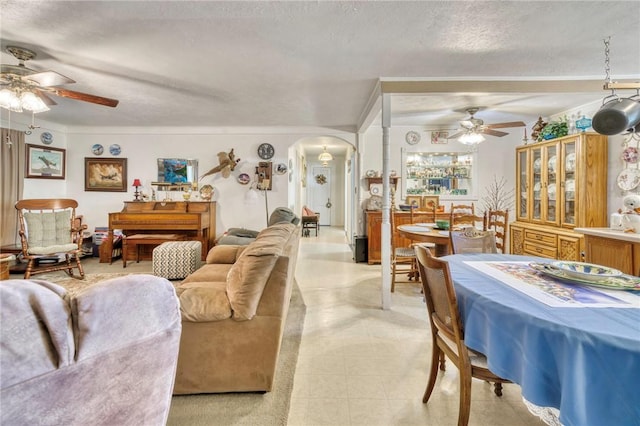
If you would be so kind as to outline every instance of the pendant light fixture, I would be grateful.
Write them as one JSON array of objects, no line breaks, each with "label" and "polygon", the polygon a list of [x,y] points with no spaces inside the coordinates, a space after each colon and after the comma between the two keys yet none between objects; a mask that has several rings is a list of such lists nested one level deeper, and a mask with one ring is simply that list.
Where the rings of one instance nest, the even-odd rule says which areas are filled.
[{"label": "pendant light fixture", "polygon": [[331,161],[333,160],[333,156],[328,152],[326,146],[324,146],[324,149],[322,153],[318,156],[318,160],[321,161],[323,166],[327,166],[329,161]]}]

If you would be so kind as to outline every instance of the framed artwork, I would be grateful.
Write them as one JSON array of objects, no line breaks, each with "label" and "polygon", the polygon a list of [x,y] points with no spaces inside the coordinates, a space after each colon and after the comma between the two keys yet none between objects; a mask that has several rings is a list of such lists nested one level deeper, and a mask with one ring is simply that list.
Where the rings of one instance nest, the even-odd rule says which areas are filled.
[{"label": "framed artwork", "polygon": [[158,181],[175,184],[198,182],[198,160],[194,159],[166,158],[157,158],[158,170]]},{"label": "framed artwork", "polygon": [[26,178],[57,179],[65,179],[66,161],[66,151],[63,149],[34,145],[30,144],[26,144]]},{"label": "framed artwork", "polygon": [[430,210],[435,209],[436,211],[439,205],[439,196],[437,195],[428,195],[426,196],[422,196],[422,208],[425,208]]},{"label": "framed artwork", "polygon": [[418,195],[407,195],[405,200],[405,204],[410,205],[414,205],[418,207],[418,208],[421,207],[422,197]]},{"label": "framed artwork", "polygon": [[127,192],[127,158],[95,158],[85,157],[85,191],[118,192]]},{"label": "framed artwork", "polygon": [[434,144],[447,144],[448,142],[448,132],[444,131],[432,131],[431,134],[431,143]]}]

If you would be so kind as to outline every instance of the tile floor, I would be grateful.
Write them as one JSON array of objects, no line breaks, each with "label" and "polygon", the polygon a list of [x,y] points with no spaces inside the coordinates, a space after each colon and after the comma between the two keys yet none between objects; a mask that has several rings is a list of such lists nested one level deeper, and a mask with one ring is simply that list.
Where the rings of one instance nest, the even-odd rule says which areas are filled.
[{"label": "tile floor", "polygon": [[[327,425],[457,425],[458,407],[457,379],[451,376],[453,368],[450,363],[446,375],[441,377],[428,404],[421,402],[427,379],[431,346],[426,311],[418,286],[413,284],[398,284],[392,298],[392,309],[385,311],[381,309],[380,280],[381,266],[354,262],[342,229],[322,227],[319,237],[302,238],[296,276],[307,307],[304,330],[295,378],[288,424],[292,426]],[[539,419],[530,414],[522,402],[519,386],[505,385],[503,398],[496,397],[488,383],[473,380],[470,425],[543,425]]]},{"label": "tile floor", "polygon": [[[431,347],[426,311],[418,286],[414,284],[398,284],[392,298],[392,309],[385,311],[381,309],[380,266],[354,262],[342,229],[322,227],[318,237],[302,238],[296,275],[307,309],[288,421],[288,426],[413,425],[457,425],[458,398],[456,377],[450,377],[453,368],[450,364],[445,376],[440,378],[428,404],[421,402],[427,379]],[[518,385],[505,385],[503,398],[496,397],[488,383],[473,381],[470,425],[540,426],[544,424],[524,407]],[[151,261],[129,262],[126,269],[122,268],[122,261],[115,261],[112,265],[100,264],[96,257],[83,260],[85,272],[116,272],[145,273],[151,271]],[[23,276],[12,274],[12,279]]]}]

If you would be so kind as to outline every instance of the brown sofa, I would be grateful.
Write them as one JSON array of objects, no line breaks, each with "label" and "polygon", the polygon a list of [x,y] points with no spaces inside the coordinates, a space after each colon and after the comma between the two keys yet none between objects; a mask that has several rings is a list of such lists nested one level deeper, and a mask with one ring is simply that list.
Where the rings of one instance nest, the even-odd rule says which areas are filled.
[{"label": "brown sofa", "polygon": [[177,291],[181,304],[182,330],[174,394],[271,391],[274,379],[276,366],[293,284],[299,243],[300,226],[289,223],[277,223],[262,230],[251,244],[245,246],[227,245],[215,246],[209,251],[205,265],[190,275],[178,286]]},{"label": "brown sofa", "polygon": [[164,278],[140,274],[103,281],[71,295],[62,287],[43,280],[14,280],[0,281],[0,425],[159,425],[167,423],[178,353],[181,325],[178,301],[172,284]]}]

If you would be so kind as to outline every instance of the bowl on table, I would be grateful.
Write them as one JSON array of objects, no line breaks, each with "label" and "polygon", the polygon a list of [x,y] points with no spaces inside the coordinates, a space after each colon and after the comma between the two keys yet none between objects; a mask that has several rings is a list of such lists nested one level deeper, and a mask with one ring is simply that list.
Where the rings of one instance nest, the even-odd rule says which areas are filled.
[{"label": "bowl on table", "polygon": [[622,275],[622,272],[616,269],[600,265],[581,262],[563,261],[552,262],[553,266],[559,269],[568,276],[589,281],[601,281],[613,277],[617,277]]},{"label": "bowl on table", "polygon": [[436,226],[438,229],[447,230],[449,229],[449,221],[447,220],[436,220]]}]

